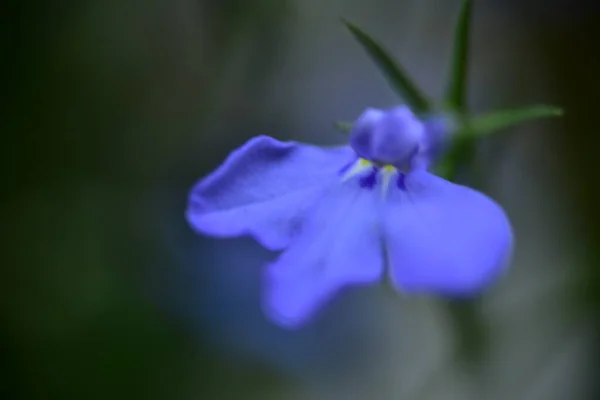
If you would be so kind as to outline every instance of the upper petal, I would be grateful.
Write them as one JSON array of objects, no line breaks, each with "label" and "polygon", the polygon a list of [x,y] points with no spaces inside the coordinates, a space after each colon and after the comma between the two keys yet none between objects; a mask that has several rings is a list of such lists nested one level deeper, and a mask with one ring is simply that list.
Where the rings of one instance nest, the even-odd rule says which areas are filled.
[{"label": "upper petal", "polygon": [[352,147],[360,157],[380,163],[404,167],[409,161],[411,157],[418,149],[423,140],[424,132],[424,125],[412,112],[407,106],[403,105],[386,110],[368,109],[358,118],[350,135],[350,142]]},{"label": "upper petal", "polygon": [[381,198],[378,191],[361,188],[357,178],[335,186],[310,212],[310,216],[302,228],[302,232],[288,249],[272,264],[268,266],[265,273],[264,308],[267,315],[278,324],[287,327],[297,327],[306,321],[341,288],[350,284],[365,284],[379,280],[383,269],[383,261],[381,249],[381,230],[378,215]]},{"label": "upper petal", "polygon": [[471,295],[481,290],[502,272],[508,263],[512,251],[513,239],[512,230],[508,219],[501,207],[488,197],[472,189],[451,183],[424,171],[415,171],[407,176],[404,182],[406,190],[390,190],[391,198],[387,205],[384,220],[385,241],[390,263],[392,281],[402,290],[408,292],[433,292],[450,295]]},{"label": "upper petal", "polygon": [[252,139],[232,153],[218,169],[197,183],[190,193],[186,217],[193,228],[205,234],[223,237],[230,237],[248,234],[252,235],[264,246],[270,249],[281,249],[287,246],[297,230],[305,209],[321,196],[325,188],[338,177],[338,172],[356,156],[348,146],[327,149],[293,142],[283,143],[266,136],[260,136]]}]

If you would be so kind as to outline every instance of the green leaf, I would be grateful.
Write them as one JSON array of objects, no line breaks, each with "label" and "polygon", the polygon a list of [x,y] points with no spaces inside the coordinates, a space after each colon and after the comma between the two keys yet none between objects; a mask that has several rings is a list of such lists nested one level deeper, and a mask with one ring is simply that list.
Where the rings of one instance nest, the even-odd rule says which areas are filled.
[{"label": "green leaf", "polygon": [[416,114],[424,114],[432,111],[432,105],[429,100],[422,92],[408,75],[408,74],[389,54],[385,49],[365,32],[354,24],[342,19],[342,21],[356,39],[366,51],[379,68],[393,88]]},{"label": "green leaf", "polygon": [[452,110],[462,113],[466,113],[466,104],[467,82],[469,54],[469,40],[472,9],[472,0],[463,0],[454,34],[453,52],[449,77],[444,100],[445,105]]},{"label": "green leaf", "polygon": [[334,123],[335,128],[340,131],[343,132],[347,133],[351,132],[353,126],[353,122],[338,121]]},{"label": "green leaf", "polygon": [[462,119],[461,125],[448,150],[436,167],[436,174],[450,181],[454,180],[459,165],[469,164],[474,156],[477,139],[497,131],[503,129],[536,119],[550,117],[555,117],[563,115],[563,111],[559,108],[551,106],[540,105],[516,109],[497,111],[480,116],[472,117],[468,119]]},{"label": "green leaf", "polygon": [[517,109],[494,111],[484,115],[469,118],[463,134],[470,137],[480,137],[492,133],[496,131],[514,126],[536,119],[562,116],[563,112],[560,108],[544,105],[536,105]]}]

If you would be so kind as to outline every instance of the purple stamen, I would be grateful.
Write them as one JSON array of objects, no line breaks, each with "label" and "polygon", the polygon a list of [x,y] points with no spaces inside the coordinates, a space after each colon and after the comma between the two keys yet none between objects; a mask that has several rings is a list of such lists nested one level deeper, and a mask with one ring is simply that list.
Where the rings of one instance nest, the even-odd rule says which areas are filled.
[{"label": "purple stamen", "polygon": [[407,190],[406,185],[406,175],[403,173],[399,173],[397,180],[397,187],[401,190],[405,191]]},{"label": "purple stamen", "polygon": [[376,183],[376,179],[378,171],[378,168],[374,166],[369,174],[365,176],[361,177],[359,181],[360,187],[365,188],[372,189]]}]

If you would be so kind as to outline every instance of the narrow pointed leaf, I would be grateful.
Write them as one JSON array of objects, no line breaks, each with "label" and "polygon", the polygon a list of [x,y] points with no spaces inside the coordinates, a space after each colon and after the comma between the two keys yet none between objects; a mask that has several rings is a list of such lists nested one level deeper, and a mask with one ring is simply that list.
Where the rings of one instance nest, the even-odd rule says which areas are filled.
[{"label": "narrow pointed leaf", "polygon": [[349,122],[342,121],[338,121],[334,123],[335,128],[340,131],[343,132],[347,133],[351,132],[353,125],[353,123]]},{"label": "narrow pointed leaf", "polygon": [[455,30],[451,68],[448,80],[444,101],[447,107],[451,109],[466,114],[467,73],[468,75],[469,49],[469,40],[472,9],[472,0],[463,0]]},{"label": "narrow pointed leaf", "polygon": [[495,111],[481,116],[471,117],[464,133],[465,135],[473,137],[480,137],[492,133],[496,131],[514,126],[536,119],[561,116],[563,112],[561,109],[553,106],[539,105],[526,107],[516,109]]},{"label": "narrow pointed leaf", "polygon": [[463,120],[462,126],[458,131],[444,157],[440,160],[435,169],[438,175],[450,181],[454,180],[460,166],[469,164],[474,156],[477,140],[482,137],[503,129],[518,125],[536,119],[550,117],[557,117],[563,115],[563,111],[559,108],[551,106],[538,105],[519,109],[505,110],[492,112],[481,116],[472,117],[467,120]]},{"label": "narrow pointed leaf", "polygon": [[394,89],[404,100],[413,111],[418,114],[424,114],[430,112],[432,108],[431,103],[408,75],[408,74],[390,55],[385,49],[365,32],[354,24],[342,19],[342,21],[356,39],[362,46],[377,65]]}]

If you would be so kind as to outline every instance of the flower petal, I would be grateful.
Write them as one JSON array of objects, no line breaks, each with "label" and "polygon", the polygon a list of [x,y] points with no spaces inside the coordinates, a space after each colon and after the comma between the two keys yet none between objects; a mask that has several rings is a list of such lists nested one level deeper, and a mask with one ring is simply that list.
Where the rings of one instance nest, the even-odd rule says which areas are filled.
[{"label": "flower petal", "polygon": [[275,322],[285,327],[294,328],[305,322],[340,289],[345,286],[371,283],[380,279],[383,269],[381,230],[379,222],[380,200],[379,191],[361,188],[357,179],[353,179],[342,184],[337,184],[312,210],[300,234],[278,260],[267,267],[265,275],[264,306],[265,313]]},{"label": "flower petal", "polygon": [[369,108],[358,118],[350,135],[350,142],[352,147],[360,157],[381,163],[404,167],[418,148],[424,137],[424,126],[406,105],[402,105],[383,111]]},{"label": "flower petal", "polygon": [[283,143],[266,136],[260,136],[252,139],[231,154],[225,162],[215,171],[197,183],[190,193],[186,217],[193,228],[204,234],[221,237],[232,237],[250,234],[264,246],[272,250],[284,249],[295,234],[306,209],[320,197],[332,181],[339,178],[338,172],[356,157],[353,151],[347,146],[327,149],[291,142]]},{"label": "flower petal", "polygon": [[416,171],[409,174],[404,181],[406,191],[392,189],[384,218],[385,240],[389,258],[392,280],[398,288],[406,292],[434,292],[447,295],[469,296],[475,294],[496,278],[507,265],[512,249],[513,238],[511,226],[501,207],[483,194],[469,188],[451,183],[424,171]]}]

